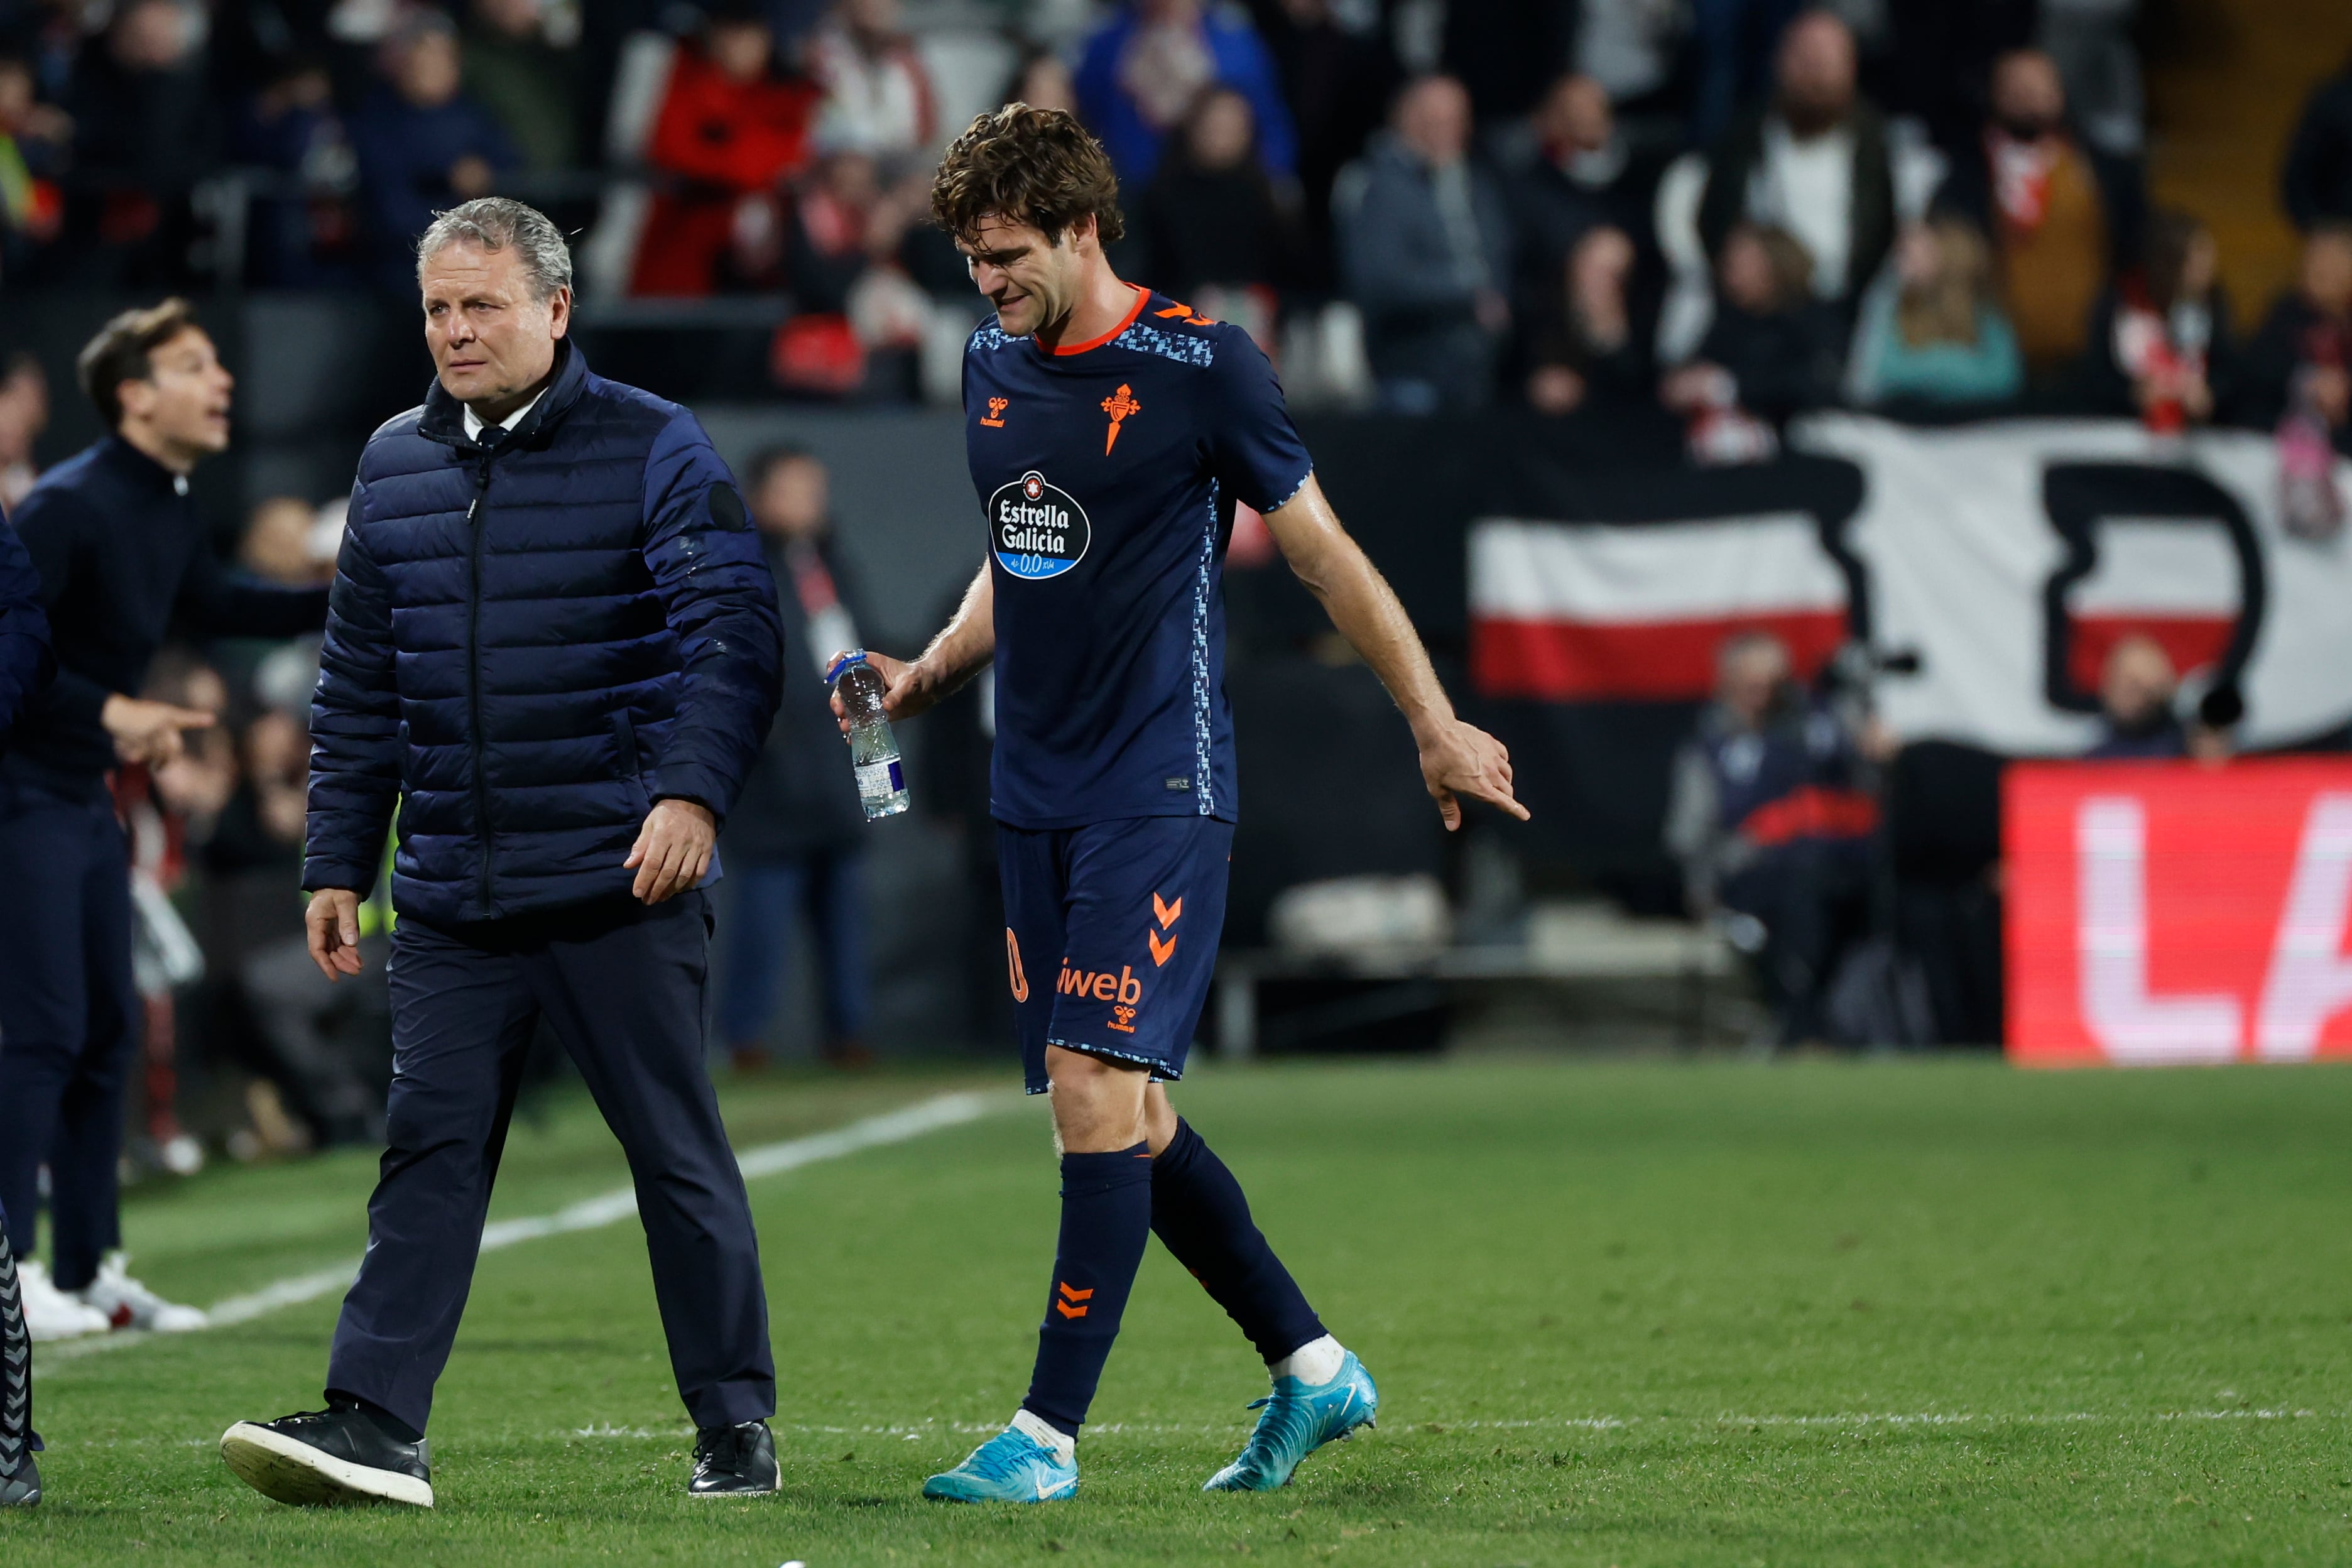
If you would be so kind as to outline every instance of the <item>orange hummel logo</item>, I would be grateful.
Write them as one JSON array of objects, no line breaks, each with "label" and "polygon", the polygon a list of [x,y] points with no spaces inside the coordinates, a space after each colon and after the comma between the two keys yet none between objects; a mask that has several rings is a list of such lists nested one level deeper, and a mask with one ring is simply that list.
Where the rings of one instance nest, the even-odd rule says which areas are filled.
[{"label": "orange hummel logo", "polygon": [[1089,1308],[1085,1304],[1094,1293],[1094,1289],[1075,1290],[1065,1282],[1058,1285],[1059,1296],[1053,1304],[1065,1319],[1076,1319],[1087,1315]]},{"label": "orange hummel logo", "polygon": [[1177,939],[1171,935],[1163,943],[1160,932],[1147,931],[1148,943],[1155,966],[1163,966],[1173,954],[1177,947]]},{"label": "orange hummel logo", "polygon": [[1014,931],[1008,925],[1005,933],[1010,986],[1013,996],[1016,1003],[1025,1003],[1029,996],[1029,988],[1023,964],[1019,944]]},{"label": "orange hummel logo", "polygon": [[1109,454],[1120,431],[1121,422],[1127,417],[1139,412],[1141,405],[1133,399],[1130,385],[1121,383],[1114,395],[1102,401],[1100,406],[1110,417],[1106,441],[1106,456]]},{"label": "orange hummel logo", "polygon": [[1156,891],[1152,895],[1153,910],[1158,922],[1164,928],[1171,928],[1181,917],[1182,910],[1182,900],[1181,897],[1171,903],[1163,902]]},{"label": "orange hummel logo", "polygon": [[1183,317],[1187,324],[1201,326],[1215,324],[1213,319],[1192,313],[1192,308],[1185,304],[1178,303],[1170,308],[1154,312],[1155,317],[1161,319]]},{"label": "orange hummel logo", "polygon": [[1009,404],[1009,399],[1003,396],[992,396],[988,399],[988,413],[978,422],[983,426],[1000,428],[1003,426],[1003,412]]}]

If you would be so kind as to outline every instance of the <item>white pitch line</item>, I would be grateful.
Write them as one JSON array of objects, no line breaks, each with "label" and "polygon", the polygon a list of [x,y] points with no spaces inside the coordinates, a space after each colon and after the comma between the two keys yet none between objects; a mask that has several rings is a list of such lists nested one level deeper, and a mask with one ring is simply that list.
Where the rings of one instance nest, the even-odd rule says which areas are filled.
[{"label": "white pitch line", "polygon": [[[1538,1433],[1545,1430],[1628,1431],[1633,1429],[1716,1430],[1738,1427],[1855,1429],[1874,1426],[1941,1428],[1957,1426],[2135,1426],[2150,1423],[2206,1422],[2346,1421],[2352,1413],[2307,1409],[2237,1407],[2213,1410],[2170,1410],[2134,1414],[2082,1412],[1767,1414],[1706,1416],[1570,1416],[1417,1420],[1397,1427],[1403,1433]],[[931,1419],[916,1422],[849,1426],[771,1421],[777,1432],[824,1436],[872,1436],[913,1441],[928,1436],[983,1435],[1002,1430],[1003,1422]],[[1146,1436],[1223,1436],[1248,1426],[1244,1414],[1226,1423],[1089,1422],[1089,1438],[1124,1434]],[[551,1436],[566,1438],[677,1441],[691,1429],[622,1426],[607,1423],[558,1430]]]},{"label": "white pitch line", "polygon": [[[939,1095],[898,1110],[869,1117],[830,1131],[753,1148],[737,1156],[746,1182],[786,1173],[876,1147],[907,1142],[946,1128],[967,1123],[1020,1102],[1009,1094],[960,1091]],[[502,1220],[484,1226],[479,1251],[489,1253],[543,1237],[611,1226],[636,1215],[634,1188],[621,1188],[576,1203],[551,1214]],[[236,1325],[348,1289],[357,1273],[357,1261],[275,1281],[257,1291],[226,1299],[208,1309],[207,1329]],[[142,1331],[124,1331],[41,1346],[37,1363],[45,1367],[140,1343],[153,1336]]]}]

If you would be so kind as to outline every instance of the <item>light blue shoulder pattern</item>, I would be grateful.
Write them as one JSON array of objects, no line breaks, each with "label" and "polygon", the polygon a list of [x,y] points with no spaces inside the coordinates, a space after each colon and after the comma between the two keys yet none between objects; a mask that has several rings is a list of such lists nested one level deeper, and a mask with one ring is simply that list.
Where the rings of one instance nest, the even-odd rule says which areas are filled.
[{"label": "light blue shoulder pattern", "polygon": [[1216,347],[1209,337],[1173,332],[1137,321],[1113,340],[1113,346],[1148,353],[1202,369],[1213,366]]}]

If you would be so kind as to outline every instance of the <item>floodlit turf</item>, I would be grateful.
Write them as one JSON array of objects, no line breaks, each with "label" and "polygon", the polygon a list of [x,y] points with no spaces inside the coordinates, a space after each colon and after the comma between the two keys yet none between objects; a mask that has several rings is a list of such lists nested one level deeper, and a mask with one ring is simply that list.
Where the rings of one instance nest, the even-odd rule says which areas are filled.
[{"label": "floodlit turf", "polygon": [[[1099,1399],[1076,1502],[1018,1510],[926,1505],[916,1488],[1009,1414],[1024,1384],[1054,1233],[1050,1155],[1038,1104],[755,1184],[783,1391],[782,1498],[720,1505],[682,1496],[690,1438],[670,1387],[635,1226],[533,1241],[486,1258],[434,1422],[436,1511],[296,1513],[246,1491],[216,1458],[222,1426],[316,1404],[332,1299],[213,1333],[47,1364],[39,1387],[51,1497],[36,1514],[0,1519],[0,1563],[775,1564],[1296,1562],[1357,1563],[2263,1563],[2352,1561],[2352,1072],[2330,1068],[2022,1076],[1989,1063],[1588,1065],[1516,1061],[1202,1072],[1181,1100],[1251,1188],[1266,1227],[1330,1322],[1381,1381],[1381,1430],[1312,1459],[1283,1494],[1203,1497],[1197,1486],[1241,1441],[1262,1376],[1223,1316],[1155,1248]],[[129,1221],[141,1270],[165,1290],[210,1301],[355,1252],[371,1160],[219,1173],[133,1199]],[[619,1158],[585,1106],[568,1099],[511,1144],[499,1213],[533,1215],[613,1186]],[[744,1146],[839,1123],[971,1079],[730,1085],[730,1121]]]}]

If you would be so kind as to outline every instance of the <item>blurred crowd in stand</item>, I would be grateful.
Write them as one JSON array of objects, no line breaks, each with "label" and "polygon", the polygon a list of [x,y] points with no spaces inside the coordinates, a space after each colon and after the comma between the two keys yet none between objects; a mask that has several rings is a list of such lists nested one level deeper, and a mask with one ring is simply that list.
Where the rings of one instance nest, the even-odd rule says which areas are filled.
[{"label": "blurred crowd in stand", "polygon": [[2214,240],[2191,215],[2148,209],[2133,0],[0,0],[0,285],[407,289],[409,247],[435,207],[493,190],[533,199],[578,228],[592,297],[763,296],[782,311],[766,358],[770,390],[807,396],[909,397],[952,389],[912,368],[928,342],[951,353],[975,309],[953,247],[924,221],[930,162],[971,110],[1013,97],[1074,110],[1109,148],[1132,216],[1121,270],[1252,329],[1309,398],[1324,386],[1394,411],[1665,407],[1685,420],[1695,458],[1733,461],[1770,452],[1789,415],[1838,404],[1933,416],[2006,408],[2130,414],[2165,430],[2220,420],[2346,444],[2345,344],[2352,327],[2352,69],[2314,94],[2280,174],[2283,205],[2307,237],[2302,279],[2242,342],[2218,285]]},{"label": "blurred crowd in stand", "polygon": [[[2000,1038],[2001,867],[1991,822],[2000,758],[1939,742],[1900,747],[1872,713],[1866,676],[1852,649],[1811,685],[1798,679],[1789,646],[1771,631],[1734,634],[1718,648],[1716,689],[1675,757],[1663,838],[1683,874],[1684,910],[1710,924],[1746,957],[1770,1019],[1762,1043],[1895,1047]],[[2219,766],[2235,755],[2243,699],[2228,686],[2212,685],[2187,704],[2182,672],[2156,637],[2129,631],[2109,644],[2098,664],[2096,738],[2083,754],[2090,761],[2189,759]]]}]

